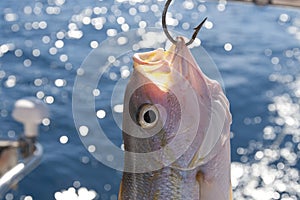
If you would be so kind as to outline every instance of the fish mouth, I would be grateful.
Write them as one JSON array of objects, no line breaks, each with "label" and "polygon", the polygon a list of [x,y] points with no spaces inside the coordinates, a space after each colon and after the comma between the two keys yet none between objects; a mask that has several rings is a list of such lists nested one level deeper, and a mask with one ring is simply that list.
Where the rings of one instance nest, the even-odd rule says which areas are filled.
[{"label": "fish mouth", "polygon": [[172,78],[172,67],[175,54],[175,51],[176,47],[174,44],[169,50],[165,51],[163,48],[159,48],[155,50],[149,52],[139,53],[134,54],[133,58],[134,64],[134,69],[145,77],[147,78],[156,85],[163,91],[165,92],[174,84],[174,80]]},{"label": "fish mouth", "polygon": [[133,57],[134,65],[134,69],[159,87],[162,91],[166,92],[182,78],[193,84],[193,82],[198,83],[195,73],[199,70],[195,61],[191,56],[187,46],[183,37],[177,37],[177,43],[172,45],[166,52],[163,48],[159,48],[153,51],[141,53],[136,53]]}]

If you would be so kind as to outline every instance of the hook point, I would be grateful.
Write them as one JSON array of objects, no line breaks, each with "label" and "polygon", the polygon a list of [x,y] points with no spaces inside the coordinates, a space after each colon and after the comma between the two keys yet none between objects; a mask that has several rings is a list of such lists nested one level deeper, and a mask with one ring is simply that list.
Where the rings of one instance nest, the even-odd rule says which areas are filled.
[{"label": "hook point", "polygon": [[[176,44],[176,40],[174,40],[168,31],[166,23],[166,14],[169,6],[172,0],[168,0],[165,5],[162,16],[162,26],[165,34],[170,41],[174,44]],[[186,43],[186,47],[187,46],[193,43],[195,39],[196,38],[198,33],[203,25],[207,19],[207,16],[198,26],[194,28],[194,32],[192,36],[192,37],[189,42]]]}]

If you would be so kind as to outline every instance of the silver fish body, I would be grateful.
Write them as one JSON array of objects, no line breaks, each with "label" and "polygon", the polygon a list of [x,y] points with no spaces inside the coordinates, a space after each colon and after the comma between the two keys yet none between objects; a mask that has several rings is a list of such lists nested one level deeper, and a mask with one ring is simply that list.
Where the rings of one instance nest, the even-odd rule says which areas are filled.
[{"label": "silver fish body", "polygon": [[[231,115],[229,111],[229,103],[218,83],[205,76],[198,66],[182,38],[178,38],[178,42],[167,51],[160,49],[150,52],[134,54],[134,70],[125,92],[123,120],[123,138],[126,152],[133,152],[136,157],[129,153],[125,154],[125,166],[129,166],[130,170],[124,170],[119,195],[119,200],[150,199],[165,200],[170,199],[217,200],[227,200],[232,198],[230,178],[230,133]],[[141,159],[143,154],[150,153],[146,159]],[[140,170],[141,166],[150,170]],[[157,168],[153,166],[162,166]]]}]

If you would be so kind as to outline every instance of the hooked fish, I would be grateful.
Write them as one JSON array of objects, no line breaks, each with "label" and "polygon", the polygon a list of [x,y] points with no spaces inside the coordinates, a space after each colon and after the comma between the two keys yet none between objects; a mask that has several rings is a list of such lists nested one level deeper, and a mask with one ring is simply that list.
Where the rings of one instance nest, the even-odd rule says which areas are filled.
[{"label": "hooked fish", "polygon": [[[182,37],[178,37],[175,44],[166,51],[161,48],[149,52],[137,53],[133,56],[134,69],[126,89],[124,100],[123,125],[123,136],[125,151],[125,168],[120,186],[119,200],[164,200],[173,199],[214,200],[227,200],[232,199],[232,193],[230,177],[230,125],[232,120],[229,108],[229,103],[219,83],[209,78],[201,71]],[[142,159],[144,154],[147,159]]]}]

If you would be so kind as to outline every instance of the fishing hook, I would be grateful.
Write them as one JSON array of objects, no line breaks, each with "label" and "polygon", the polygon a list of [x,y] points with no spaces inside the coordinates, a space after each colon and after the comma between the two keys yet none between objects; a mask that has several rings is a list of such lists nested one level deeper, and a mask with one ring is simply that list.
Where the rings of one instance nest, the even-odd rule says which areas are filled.
[{"label": "fishing hook", "polygon": [[[171,0],[167,0],[167,1],[164,8],[162,16],[162,24],[164,32],[168,39],[174,44],[176,44],[176,40],[174,40],[168,31],[166,23],[166,14],[170,4],[173,1]],[[194,28],[194,32],[192,36],[192,37],[189,42],[186,43],[186,47],[187,46],[193,43],[198,33],[203,25],[207,19],[207,16],[198,26]]]}]

